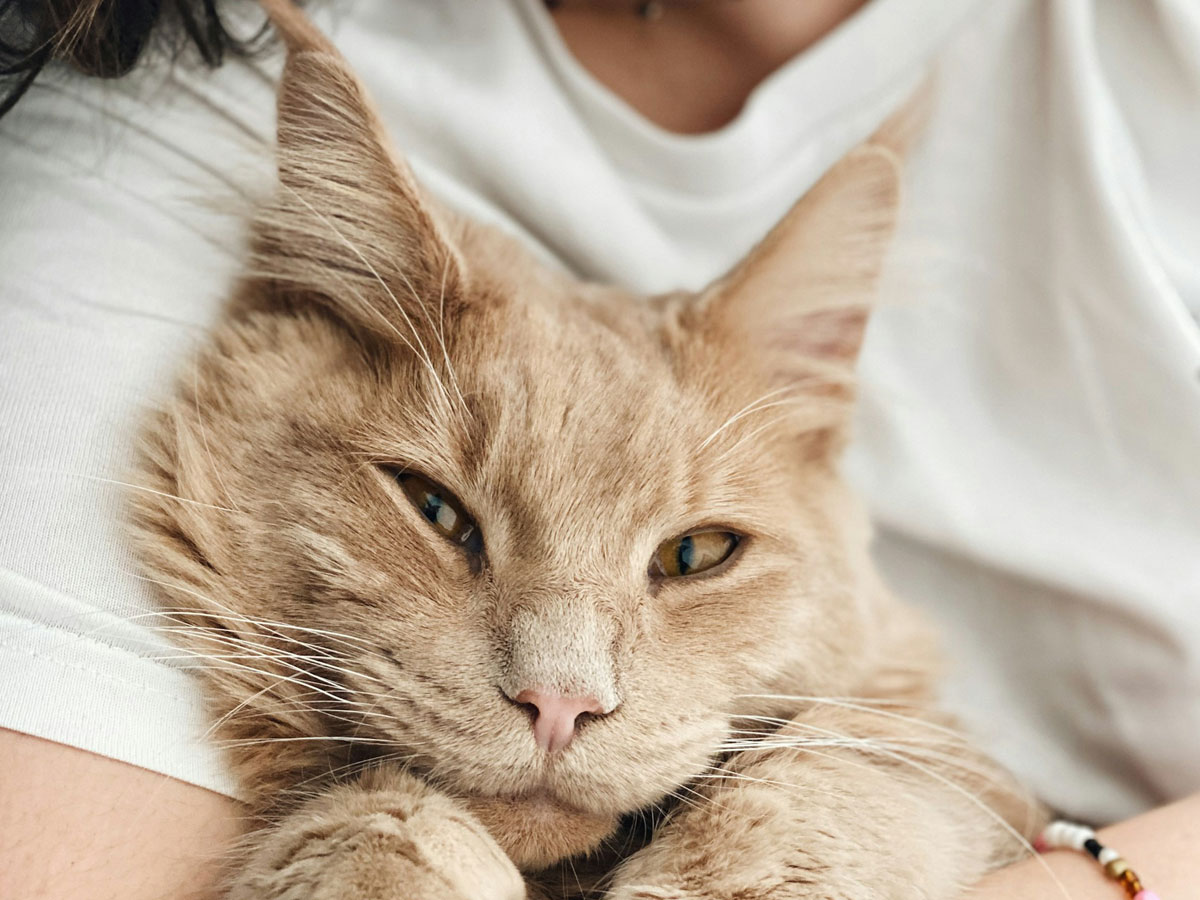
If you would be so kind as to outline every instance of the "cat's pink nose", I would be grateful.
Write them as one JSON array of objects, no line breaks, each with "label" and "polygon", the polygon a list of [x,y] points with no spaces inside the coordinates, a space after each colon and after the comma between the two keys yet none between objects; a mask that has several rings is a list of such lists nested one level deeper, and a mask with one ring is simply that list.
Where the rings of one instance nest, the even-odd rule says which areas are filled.
[{"label": "cat's pink nose", "polygon": [[513,699],[518,703],[533,706],[535,712],[533,726],[535,741],[545,751],[553,753],[565,748],[574,738],[578,717],[583,714],[602,714],[604,710],[600,702],[592,696],[566,696],[550,690],[526,689],[519,692]]}]

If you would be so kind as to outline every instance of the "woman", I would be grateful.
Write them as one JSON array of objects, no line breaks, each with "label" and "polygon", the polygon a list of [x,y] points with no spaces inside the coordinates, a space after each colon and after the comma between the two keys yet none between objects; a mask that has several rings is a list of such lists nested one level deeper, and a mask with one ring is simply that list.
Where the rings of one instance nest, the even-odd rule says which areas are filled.
[{"label": "woman", "polygon": [[[314,11],[365,82],[421,181],[452,206],[513,231],[575,272],[649,291],[703,284],[744,252],[831,163],[876,129],[934,72],[931,112],[909,158],[907,210],[895,251],[898,271],[873,322],[861,364],[864,415],[849,466],[880,523],[879,556],[897,591],[941,617],[956,661],[951,698],[983,741],[1052,804],[1077,817],[1110,822],[1191,792],[1200,784],[1200,575],[1194,550],[1200,535],[1200,276],[1186,250],[1200,230],[1200,186],[1190,172],[1200,144],[1200,13],[1180,0],[1014,0],[947,4],[932,0],[697,0],[677,3],[507,2],[362,0],[346,11]],[[4,896],[202,896],[213,880],[210,859],[236,831],[237,805],[204,731],[194,686],[137,618],[151,606],[119,539],[122,481],[137,418],[226,295],[239,263],[239,211],[269,177],[275,58],[233,59],[213,71],[153,61],[115,84],[49,71],[0,123],[0,372],[3,376],[0,506],[0,727]],[[1114,839],[1164,896],[1189,873],[1181,851],[1198,808],[1194,799],[1118,830]],[[1051,862],[1096,897],[1115,890],[1078,859]],[[221,11],[232,30],[252,34],[262,17],[245,5]],[[1049,878],[1014,871],[1024,894],[1055,891]]]}]

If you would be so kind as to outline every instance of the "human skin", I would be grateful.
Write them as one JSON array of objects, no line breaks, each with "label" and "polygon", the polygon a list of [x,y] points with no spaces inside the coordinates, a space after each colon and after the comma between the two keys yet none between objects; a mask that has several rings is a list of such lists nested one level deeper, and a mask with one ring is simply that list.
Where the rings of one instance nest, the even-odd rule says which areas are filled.
[{"label": "human skin", "polygon": [[661,17],[649,22],[636,15],[633,0],[564,0],[552,15],[565,43],[584,68],[646,118],[668,131],[691,134],[713,131],[734,119],[755,87],[773,71],[820,39],[865,4],[866,0],[782,0],[664,0]]},{"label": "human skin", "polygon": [[239,806],[230,799],[172,778],[70,747],[7,730],[0,732],[0,897],[23,900],[212,900],[218,869],[217,858],[239,833]]},{"label": "human skin", "polygon": [[[1098,832],[1100,842],[1120,852],[1140,877],[1145,887],[1166,900],[1195,900],[1200,897],[1200,888],[1197,884],[1197,850],[1200,846],[1200,793]],[[970,900],[1001,900],[1005,898],[1063,898],[1057,879],[1069,898],[1086,898],[1120,900],[1125,896],[1124,890],[1104,875],[1100,866],[1085,854],[1067,850],[1056,850],[1038,858],[1030,858],[994,873],[969,894]]]}]

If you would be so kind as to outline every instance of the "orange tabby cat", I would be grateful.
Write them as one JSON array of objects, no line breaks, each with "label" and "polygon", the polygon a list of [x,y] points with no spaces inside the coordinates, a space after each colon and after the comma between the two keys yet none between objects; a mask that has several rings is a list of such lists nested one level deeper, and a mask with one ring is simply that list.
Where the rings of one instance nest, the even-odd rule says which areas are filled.
[{"label": "orange tabby cat", "polygon": [[948,898],[1015,851],[1037,823],[1037,808],[931,706],[936,654],[925,627],[883,588],[868,556],[868,523],[835,471],[852,409],[851,369],[896,211],[899,179],[893,154],[868,144],[839,163],[737,268],[705,291],[647,298],[576,280],[538,264],[511,239],[438,209],[415,186],[342,58],[286,0],[266,3],[290,48],[278,98],[278,191],[256,221],[246,278],[189,377],[148,429],[136,518],[140,550],[182,643],[205,661],[205,690],[254,824],[228,874],[230,900],[484,900],[605,890],[613,898]]}]

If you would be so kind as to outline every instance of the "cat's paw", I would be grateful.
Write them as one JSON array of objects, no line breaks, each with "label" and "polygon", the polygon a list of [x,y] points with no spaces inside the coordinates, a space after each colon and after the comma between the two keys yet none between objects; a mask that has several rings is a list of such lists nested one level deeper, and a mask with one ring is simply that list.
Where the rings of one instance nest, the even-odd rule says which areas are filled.
[{"label": "cat's paw", "polygon": [[628,858],[615,870],[606,900],[828,900],[893,900],[893,894],[865,890],[852,864],[845,865],[834,848],[840,843],[821,828],[805,822],[791,796],[756,781],[738,781],[736,790],[723,786],[711,789],[711,796],[689,803],[658,830],[651,842]]},{"label": "cat's paw", "polygon": [[682,888],[648,885],[626,885],[612,889],[605,894],[605,900],[702,900],[699,896]]},{"label": "cat's paw", "polygon": [[605,893],[605,900],[743,900],[750,897],[763,900],[826,900],[830,897],[853,898],[860,895],[853,893],[843,893],[836,887],[801,872],[785,874],[781,877],[761,877],[751,872],[744,873],[746,878],[732,877],[714,872],[708,873],[697,872],[685,879],[677,879],[669,876],[646,880],[622,880]]},{"label": "cat's paw", "polygon": [[824,900],[831,897],[847,900],[866,900],[872,895],[864,893],[854,883],[843,883],[825,866],[802,857],[793,861],[778,858],[784,854],[773,852],[753,854],[724,853],[717,841],[701,858],[689,853],[696,847],[650,847],[651,852],[636,855],[618,870],[611,888],[605,895],[605,900],[760,900]]},{"label": "cat's paw", "polygon": [[422,787],[416,791],[343,789],[310,804],[266,834],[228,892],[228,900],[523,900],[526,893],[522,877],[481,824],[450,799]]}]

